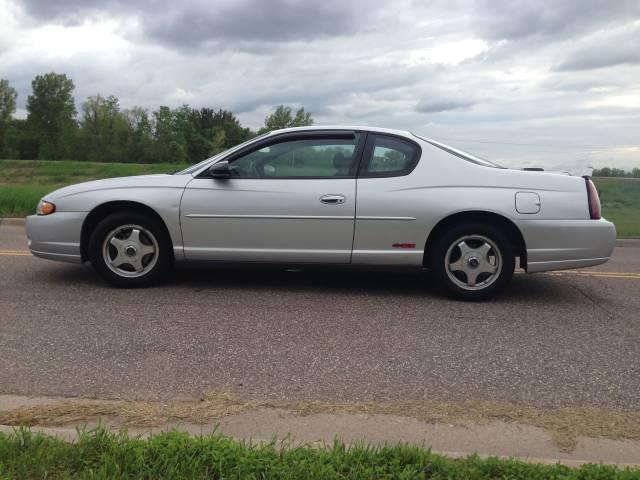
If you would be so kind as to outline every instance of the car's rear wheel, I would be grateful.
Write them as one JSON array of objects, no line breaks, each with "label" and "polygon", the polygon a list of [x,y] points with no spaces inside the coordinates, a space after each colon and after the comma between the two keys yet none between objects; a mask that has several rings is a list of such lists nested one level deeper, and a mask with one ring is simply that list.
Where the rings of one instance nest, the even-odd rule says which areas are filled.
[{"label": "car's rear wheel", "polygon": [[482,300],[492,297],[503,289],[511,280],[515,266],[515,258],[513,248],[507,237],[499,229],[489,225],[475,224],[456,226],[440,236],[435,243],[430,259],[430,266],[440,283],[454,297],[466,300]]},{"label": "car's rear wheel", "polygon": [[89,258],[96,271],[106,280],[113,285],[124,288],[144,287],[157,283],[165,278],[172,265],[171,244],[161,224],[154,219],[135,212],[123,212],[111,214],[99,223],[91,235],[89,246]]}]

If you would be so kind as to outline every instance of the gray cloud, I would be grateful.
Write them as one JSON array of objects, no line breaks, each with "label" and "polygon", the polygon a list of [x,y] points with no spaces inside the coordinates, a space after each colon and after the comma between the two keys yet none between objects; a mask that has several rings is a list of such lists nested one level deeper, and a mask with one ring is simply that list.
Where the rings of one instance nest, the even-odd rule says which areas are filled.
[{"label": "gray cloud", "polygon": [[613,79],[605,79],[595,78],[590,74],[585,78],[578,75],[573,75],[568,79],[563,78],[565,75],[549,77],[539,85],[547,90],[562,93],[577,93],[581,94],[598,89],[616,90],[620,88],[620,83]]},{"label": "gray cloud", "polygon": [[[0,0],[0,15],[5,21],[0,32],[0,71],[19,91],[19,111],[22,116],[33,76],[49,71],[64,72],[75,81],[77,106],[91,94],[117,95],[123,108],[189,105],[233,109],[245,125],[257,128],[276,104],[285,103],[310,109],[318,124],[366,124],[408,129],[441,139],[505,164],[556,166],[585,161],[629,168],[640,163],[638,150],[616,148],[622,145],[638,145],[636,125],[640,122],[639,88],[640,68],[634,48],[639,43],[640,2],[620,0],[615,3],[585,0],[579,2],[494,0],[434,0],[430,2],[403,0],[386,3],[324,1],[268,0],[172,0]],[[594,150],[584,146],[595,143],[604,147]]]},{"label": "gray cloud", "polygon": [[568,71],[589,70],[624,64],[640,64],[640,27],[635,27],[610,34],[606,32],[598,34],[576,50],[555,67],[553,71]]},{"label": "gray cloud", "polygon": [[523,0],[478,0],[474,4],[474,14],[471,20],[472,26],[487,39],[498,40],[518,40],[533,36],[548,37],[558,40],[579,33],[589,32],[599,28],[637,18],[640,13],[640,3],[636,0],[586,0],[574,1],[540,0],[535,1]]},{"label": "gray cloud", "polygon": [[420,101],[416,107],[416,111],[422,113],[436,113],[454,110],[466,109],[474,105],[476,102],[471,100],[442,98],[429,98],[429,99]]},{"label": "gray cloud", "polygon": [[640,48],[637,44],[618,51],[612,51],[605,49],[598,51],[584,51],[566,59],[553,69],[560,72],[565,71],[588,70],[623,64],[633,64],[640,63]]},{"label": "gray cloud", "polygon": [[321,2],[309,2],[302,0],[226,0],[215,2],[204,0],[195,0],[188,2],[178,2],[174,0],[147,0],[134,3],[124,0],[24,0],[22,4],[29,15],[40,21],[55,19],[70,25],[78,24],[85,19],[101,15],[125,16],[137,16],[143,36],[177,48],[191,48],[215,41],[217,46],[230,47],[219,42],[241,42],[234,47],[253,42],[264,42],[309,41],[318,38],[353,34],[359,30],[368,16],[375,10],[377,1],[369,2],[346,2],[339,0],[325,0]]},{"label": "gray cloud", "polygon": [[118,0],[58,0],[54,1],[40,0],[24,0],[15,2],[15,3],[23,7],[26,13],[37,20],[56,20],[71,24],[76,23],[87,15],[91,15],[101,11],[107,11],[112,8],[121,8],[125,6],[125,3]]},{"label": "gray cloud", "polygon": [[349,6],[343,2],[334,0],[319,2],[293,2],[286,0],[261,1],[257,0],[249,1],[235,1],[223,9],[214,8],[207,2],[206,6],[201,4],[182,7],[177,11],[151,19],[145,27],[148,35],[173,45],[194,45],[211,40],[227,39],[248,41],[257,40],[274,42],[293,41],[308,41],[318,37],[353,34],[357,31],[359,23],[357,4]]}]

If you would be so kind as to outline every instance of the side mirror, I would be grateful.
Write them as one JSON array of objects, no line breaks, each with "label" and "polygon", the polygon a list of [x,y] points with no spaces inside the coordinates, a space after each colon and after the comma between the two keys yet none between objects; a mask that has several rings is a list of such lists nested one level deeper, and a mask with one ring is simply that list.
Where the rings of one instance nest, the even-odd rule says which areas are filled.
[{"label": "side mirror", "polygon": [[221,161],[216,163],[210,167],[208,171],[212,178],[217,179],[226,179],[231,178],[231,172],[228,161],[224,160],[226,161]]}]

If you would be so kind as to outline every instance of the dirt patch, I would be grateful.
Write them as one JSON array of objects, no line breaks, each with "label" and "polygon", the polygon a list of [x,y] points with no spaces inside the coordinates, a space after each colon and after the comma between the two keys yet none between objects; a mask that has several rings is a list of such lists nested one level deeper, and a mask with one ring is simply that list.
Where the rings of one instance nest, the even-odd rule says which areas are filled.
[{"label": "dirt patch", "polygon": [[119,423],[136,427],[149,427],[160,426],[177,421],[204,424],[224,417],[260,408],[287,410],[301,416],[324,413],[329,414],[364,414],[391,415],[413,418],[432,424],[448,424],[457,426],[484,425],[497,421],[541,428],[548,432],[560,450],[570,452],[576,448],[578,437],[601,438],[616,440],[640,440],[640,412],[585,408],[542,409],[503,403],[472,401],[460,402],[403,401],[354,403],[245,401],[222,392],[209,392],[198,402],[171,402],[167,403],[135,401],[106,402],[82,400],[74,400],[22,407],[0,411],[0,425],[58,426],[83,423],[103,417],[114,419]]},{"label": "dirt patch", "polygon": [[520,406],[506,403],[484,402],[477,401],[461,402],[397,401],[393,402],[346,404],[332,404],[316,402],[289,404],[285,407],[302,415],[314,413],[362,413],[396,415],[414,418],[433,424],[449,424],[458,426],[487,424],[496,421],[526,425],[541,428],[550,433],[554,442],[562,451],[569,452],[576,448],[578,437],[603,438],[615,440],[640,440],[640,412],[619,411],[591,408],[576,408],[542,409]]},{"label": "dirt patch", "polygon": [[63,401],[47,404],[22,407],[0,411],[0,424],[11,425],[48,426],[57,426],[80,423],[101,417],[107,417],[121,419],[123,424],[139,427],[147,427],[158,426],[177,420],[183,420],[198,424],[202,424],[229,415],[237,414],[249,409],[259,407],[258,403],[242,401],[224,393],[212,392],[204,395],[200,402],[172,402],[168,403],[137,401],[112,401],[108,402],[84,400],[78,401],[73,400]]}]

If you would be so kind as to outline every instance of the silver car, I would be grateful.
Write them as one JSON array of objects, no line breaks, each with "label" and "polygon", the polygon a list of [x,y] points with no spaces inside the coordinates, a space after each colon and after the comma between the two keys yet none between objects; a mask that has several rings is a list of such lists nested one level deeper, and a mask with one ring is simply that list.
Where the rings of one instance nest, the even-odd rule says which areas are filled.
[{"label": "silver car", "polygon": [[280,264],[322,264],[424,268],[431,270],[441,285],[460,299],[479,300],[493,295],[510,282],[517,262],[528,273],[597,265],[609,260],[617,236],[613,224],[601,218],[598,194],[591,179],[568,174],[508,169],[438,142],[409,132],[378,128],[342,127],[304,127],[275,131],[256,138],[177,173],[118,178],[81,183],[52,192],[41,200],[36,215],[27,218],[28,246],[37,257],[79,263],[90,261],[100,275],[117,287],[144,287],[166,278],[174,263],[186,261],[269,262]]}]

